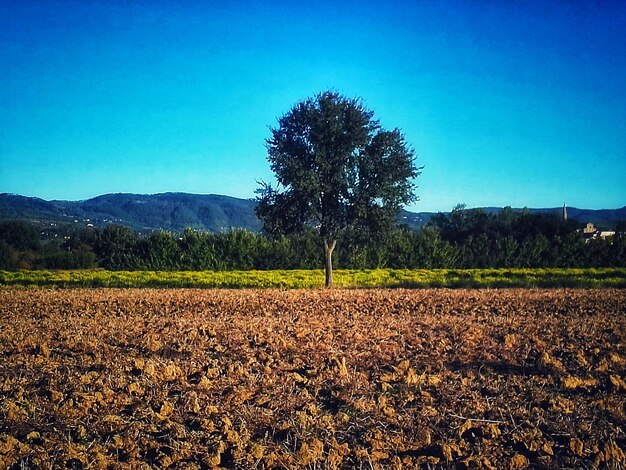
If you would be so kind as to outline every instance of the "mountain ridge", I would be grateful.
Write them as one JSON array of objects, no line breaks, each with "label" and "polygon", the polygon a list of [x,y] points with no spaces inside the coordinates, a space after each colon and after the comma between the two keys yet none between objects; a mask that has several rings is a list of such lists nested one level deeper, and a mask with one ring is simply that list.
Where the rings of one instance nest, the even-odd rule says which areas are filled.
[{"label": "mountain ridge", "polygon": [[[65,223],[100,226],[115,223],[128,226],[139,231],[167,230],[178,231],[188,227],[216,232],[236,228],[243,228],[253,231],[260,231],[262,224],[254,213],[255,201],[225,195],[211,194],[198,194],[178,192],[166,192],[153,194],[115,193],[104,194],[88,199],[75,201],[51,200],[8,193],[0,193],[0,220],[24,220],[46,224]],[[580,209],[573,207],[567,207],[568,217],[581,223],[590,222],[604,228],[612,228],[619,220],[626,220],[626,206],[616,209]],[[417,228],[427,223],[438,212],[413,212],[404,210],[399,214],[398,222],[413,228]],[[532,212],[561,213],[562,207],[553,208],[535,208],[513,209]],[[492,207],[476,208],[491,213],[498,212],[502,208]]]}]

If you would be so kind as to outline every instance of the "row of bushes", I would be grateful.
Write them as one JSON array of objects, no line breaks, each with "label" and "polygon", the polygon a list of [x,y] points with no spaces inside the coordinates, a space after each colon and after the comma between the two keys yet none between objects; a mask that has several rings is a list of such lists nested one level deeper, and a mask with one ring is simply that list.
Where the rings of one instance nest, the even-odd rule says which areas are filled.
[{"label": "row of bushes", "polygon": [[[585,239],[576,223],[551,215],[504,210],[497,214],[488,214],[483,211],[458,208],[447,214],[439,214],[427,225],[418,230],[399,227],[390,232],[374,237],[370,235],[348,230],[338,242],[334,257],[335,268],[364,269],[389,268],[396,269],[473,268],[626,267],[626,235],[621,233],[605,239]],[[98,267],[110,270],[168,270],[172,271],[235,270],[318,269],[324,264],[322,242],[313,230],[291,236],[274,239],[242,229],[213,233],[187,229],[182,234],[160,231],[142,235],[126,227],[115,225],[99,228],[74,229],[46,234],[47,240],[41,241],[41,235],[35,227],[23,222],[5,222],[0,224],[0,269],[85,269]]]}]

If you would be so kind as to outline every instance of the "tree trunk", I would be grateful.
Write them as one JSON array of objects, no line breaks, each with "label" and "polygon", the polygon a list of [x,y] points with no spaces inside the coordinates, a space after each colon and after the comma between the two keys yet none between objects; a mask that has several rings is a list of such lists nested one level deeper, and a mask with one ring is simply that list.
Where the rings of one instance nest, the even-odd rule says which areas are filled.
[{"label": "tree trunk", "polygon": [[325,259],[325,288],[331,288],[333,284],[333,278],[332,271],[333,267],[332,262],[332,253],[336,245],[336,240],[333,240],[330,244],[324,239]]}]

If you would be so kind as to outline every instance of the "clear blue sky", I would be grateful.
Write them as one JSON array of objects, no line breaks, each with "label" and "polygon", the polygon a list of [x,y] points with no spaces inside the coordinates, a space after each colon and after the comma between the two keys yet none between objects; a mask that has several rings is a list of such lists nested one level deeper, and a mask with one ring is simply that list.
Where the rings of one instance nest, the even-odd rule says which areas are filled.
[{"label": "clear blue sky", "polygon": [[247,2],[239,1],[52,1],[0,0],[0,191],[52,199],[84,199],[110,192],[156,193],[174,191],[253,197],[257,179],[271,180],[264,142],[277,118],[298,101],[326,89],[363,98],[386,128],[401,128],[425,169],[417,181],[420,201],[409,208],[420,211],[450,210],[454,205],[536,207],[567,205],[588,208],[614,208],[626,205],[626,2],[460,1]]}]

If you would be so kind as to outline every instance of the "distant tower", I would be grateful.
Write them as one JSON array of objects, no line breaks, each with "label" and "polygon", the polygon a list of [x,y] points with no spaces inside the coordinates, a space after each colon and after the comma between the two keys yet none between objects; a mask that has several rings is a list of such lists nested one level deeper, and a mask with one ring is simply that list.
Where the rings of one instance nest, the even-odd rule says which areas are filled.
[{"label": "distant tower", "polygon": [[564,202],[563,209],[563,213],[562,211],[563,219],[563,220],[567,221],[568,219],[567,207],[565,203]]}]

